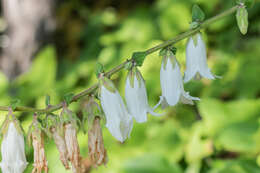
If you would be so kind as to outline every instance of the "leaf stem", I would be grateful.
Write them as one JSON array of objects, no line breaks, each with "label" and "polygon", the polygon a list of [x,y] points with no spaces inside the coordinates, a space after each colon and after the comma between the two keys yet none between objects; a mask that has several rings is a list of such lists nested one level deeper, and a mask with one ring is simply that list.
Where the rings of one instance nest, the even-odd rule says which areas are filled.
[{"label": "leaf stem", "polygon": [[[166,41],[160,44],[145,51],[147,55],[151,54],[161,49],[178,42],[189,37],[198,32],[202,29],[207,27],[211,24],[225,17],[234,13],[240,7],[237,5],[213,17],[206,20],[202,23],[201,23],[199,27],[191,30],[189,30],[180,34],[174,38]],[[56,105],[52,105],[44,109],[32,108],[34,107],[17,106],[15,110],[14,111],[28,112],[49,113],[53,112],[62,108],[63,104],[63,102],[60,103]],[[94,92],[98,87],[98,82],[87,89],[79,93],[72,98],[71,103],[79,100],[85,96],[86,96]],[[129,61],[128,59],[119,65],[113,68],[109,71],[105,73],[105,76],[110,77],[114,74],[124,69],[125,63],[126,65]],[[0,111],[8,111],[8,106],[0,106]]]}]

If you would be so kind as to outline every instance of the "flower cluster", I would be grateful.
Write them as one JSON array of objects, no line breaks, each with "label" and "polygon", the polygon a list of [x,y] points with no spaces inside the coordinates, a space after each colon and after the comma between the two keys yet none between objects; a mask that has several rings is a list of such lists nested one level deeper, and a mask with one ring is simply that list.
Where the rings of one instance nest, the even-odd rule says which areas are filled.
[{"label": "flower cluster", "polygon": [[161,50],[159,54],[162,56],[162,61],[160,73],[160,81],[162,92],[159,103],[151,109],[148,103],[147,93],[145,85],[145,81],[137,67],[135,62],[133,59],[130,63],[129,71],[126,79],[125,88],[125,95],[126,105],[112,81],[106,77],[102,71],[99,75],[99,88],[101,105],[105,114],[106,120],[106,126],[112,135],[118,140],[122,142],[128,138],[133,127],[133,118],[139,123],[147,122],[147,113],[156,116],[163,115],[153,111],[161,104],[163,108],[167,106],[174,106],[178,103],[181,102],[185,104],[193,104],[193,100],[200,100],[199,98],[190,96],[189,93],[184,90],[183,82],[188,82],[193,78],[198,79],[202,77],[209,79],[215,79],[216,76],[213,75],[207,65],[206,49],[205,44],[200,33],[197,33],[188,39],[186,50],[186,71],[183,79],[181,72],[180,65],[175,56],[175,48],[167,47]]}]

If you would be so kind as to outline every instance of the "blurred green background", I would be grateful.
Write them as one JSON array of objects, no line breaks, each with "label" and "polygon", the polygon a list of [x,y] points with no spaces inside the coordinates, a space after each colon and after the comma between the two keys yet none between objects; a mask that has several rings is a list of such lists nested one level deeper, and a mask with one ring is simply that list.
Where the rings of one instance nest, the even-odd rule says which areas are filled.
[{"label": "blurred green background", "polygon": [[[157,117],[149,116],[148,122],[143,124],[134,123],[134,127],[130,138],[123,144],[116,141],[111,135],[106,128],[103,128],[105,146],[108,152],[109,161],[106,167],[102,166],[91,171],[95,173],[260,173],[260,70],[260,19],[260,3],[256,3],[254,7],[249,10],[249,31],[247,35],[241,35],[236,24],[235,15],[224,18],[202,31],[204,39],[207,44],[208,56],[208,63],[215,75],[220,75],[223,79],[194,81],[185,84],[185,89],[193,96],[201,97],[201,101],[197,102],[192,106],[179,104],[159,112],[165,112],[165,116]],[[50,94],[52,105],[60,102],[65,94],[69,92],[77,93],[87,88],[97,81],[94,70],[97,61],[104,63],[106,71],[128,58],[135,51],[140,51],[150,48],[187,30],[191,21],[191,8],[194,3],[199,4],[209,18],[235,5],[235,1],[215,0],[128,0],[124,1],[114,0],[95,1],[73,0],[59,2],[56,12],[57,29],[54,35],[53,42],[41,49],[34,59],[30,70],[10,83],[2,73],[0,73],[0,105],[8,105],[13,97],[22,100],[21,104],[41,108],[45,106],[45,95]],[[150,106],[156,105],[161,93],[159,75],[161,60],[157,53],[152,53],[145,61],[141,71],[146,82]],[[66,172],[59,159],[58,152],[52,140],[46,139],[45,143],[50,173],[59,172]],[[182,66],[182,71],[185,71],[185,49],[186,39],[177,44],[177,58]],[[123,97],[126,70],[112,76]],[[80,130],[78,137],[82,156],[87,157],[87,136]],[[32,120],[32,114],[24,113],[16,113],[26,132]],[[27,158],[30,164],[25,172],[31,172],[32,168],[33,154],[32,148],[27,147]],[[80,113],[80,103],[72,103],[69,108]],[[5,112],[1,112],[0,122],[3,121]]]}]

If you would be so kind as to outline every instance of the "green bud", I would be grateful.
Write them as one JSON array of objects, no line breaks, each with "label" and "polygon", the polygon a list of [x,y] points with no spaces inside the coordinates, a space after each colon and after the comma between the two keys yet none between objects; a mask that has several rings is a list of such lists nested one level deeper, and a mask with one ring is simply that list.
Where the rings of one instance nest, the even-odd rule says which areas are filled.
[{"label": "green bud", "polygon": [[192,11],[192,22],[201,22],[205,19],[205,15],[203,11],[201,9],[196,3],[194,6],[193,4]]},{"label": "green bud", "polygon": [[236,14],[237,23],[241,33],[244,35],[247,33],[248,25],[248,13],[245,7],[246,6],[242,6],[238,8]]},{"label": "green bud", "polygon": [[132,55],[132,59],[135,61],[137,66],[142,66],[143,63],[147,55],[147,53],[145,52],[134,52]]}]

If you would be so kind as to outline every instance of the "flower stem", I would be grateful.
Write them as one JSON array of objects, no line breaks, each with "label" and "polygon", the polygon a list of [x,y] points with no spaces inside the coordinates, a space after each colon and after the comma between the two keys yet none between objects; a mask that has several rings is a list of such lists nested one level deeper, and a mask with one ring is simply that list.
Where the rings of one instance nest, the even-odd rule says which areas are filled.
[{"label": "flower stem", "polygon": [[[207,27],[211,24],[225,17],[234,13],[240,7],[237,5],[213,17],[206,20],[202,23],[201,23],[199,27],[191,30],[189,30],[180,34],[174,38],[166,41],[160,44],[145,51],[147,55],[151,54],[159,50],[168,46],[176,43],[182,40],[191,36],[196,33],[202,29]],[[44,109],[32,108],[34,107],[17,106],[15,110],[14,111],[30,112],[47,113],[53,112],[62,108],[63,104],[63,102],[60,103],[56,105],[52,105]],[[79,93],[72,98],[71,103],[79,100],[83,97],[88,95],[94,92],[98,87],[98,83],[96,83],[89,88]],[[126,65],[129,61],[128,59],[119,65],[113,68],[109,71],[105,73],[105,76],[110,77],[114,74],[124,69],[125,63]],[[0,106],[0,111],[8,111],[8,106]]]}]

